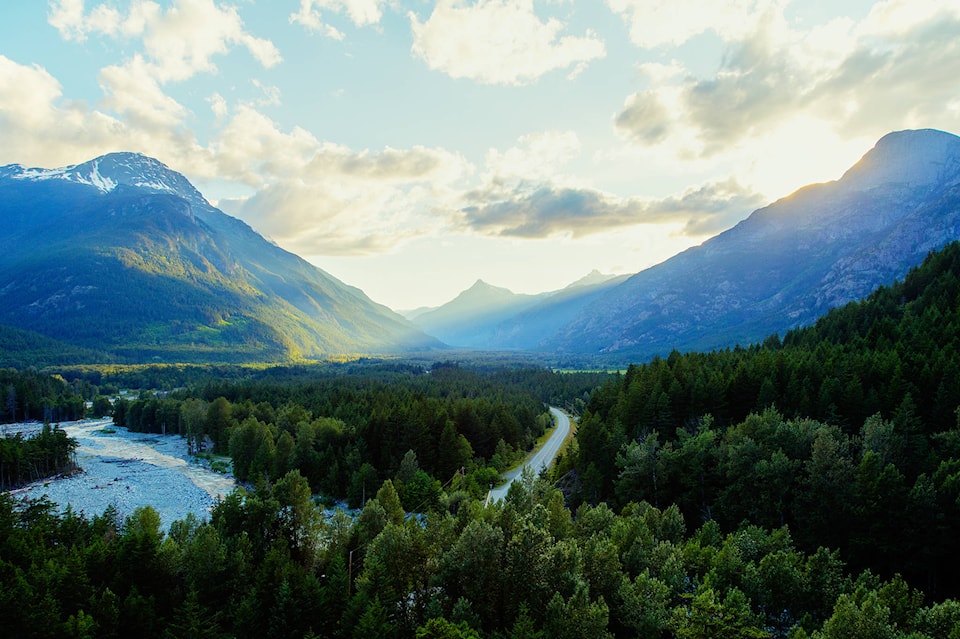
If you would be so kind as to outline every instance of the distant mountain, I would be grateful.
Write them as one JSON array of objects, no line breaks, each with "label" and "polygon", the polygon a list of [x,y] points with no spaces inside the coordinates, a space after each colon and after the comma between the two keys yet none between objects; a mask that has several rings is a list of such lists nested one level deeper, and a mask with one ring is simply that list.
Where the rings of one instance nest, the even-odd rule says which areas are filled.
[{"label": "distant mountain", "polygon": [[398,309],[396,312],[405,318],[412,321],[424,314],[437,309],[438,307],[423,306],[417,308],[408,310]]},{"label": "distant mountain", "polygon": [[514,293],[508,289],[494,286],[478,279],[474,284],[449,302],[437,308],[412,317],[413,322],[427,333],[452,346],[480,348],[488,348],[483,336],[489,326],[535,305],[545,295],[528,295]]},{"label": "distant mountain", "polygon": [[595,270],[561,290],[531,295],[517,294],[507,289],[492,286],[480,280],[448,303],[427,312],[406,314],[412,321],[430,334],[453,346],[492,350],[536,350],[544,337],[552,334],[575,317],[579,311],[601,293],[629,277],[603,274]]},{"label": "distant mountain", "polygon": [[590,273],[568,285],[565,289],[573,289],[588,286],[596,286],[606,284],[616,279],[623,279],[623,276],[614,274],[606,274],[602,273],[595,268]]},{"label": "distant mountain", "polygon": [[605,292],[541,345],[552,352],[584,354],[624,360],[668,354],[672,350],[704,350],[760,341],[771,334],[812,323],[832,308],[863,297],[878,287],[902,277],[929,253],[960,237],[960,137],[932,129],[891,133],[884,138],[838,181],[810,186],[755,212],[733,228],[654,267],[641,272]]},{"label": "distant mountain", "polygon": [[0,167],[0,324],[28,331],[79,348],[104,352],[120,361],[242,361],[331,356],[352,353],[382,353],[436,347],[438,343],[391,310],[370,300],[365,294],[264,239],[245,224],[210,205],[188,180],[158,161],[140,154],[114,153],[78,165],[55,169],[36,169],[15,165]]}]

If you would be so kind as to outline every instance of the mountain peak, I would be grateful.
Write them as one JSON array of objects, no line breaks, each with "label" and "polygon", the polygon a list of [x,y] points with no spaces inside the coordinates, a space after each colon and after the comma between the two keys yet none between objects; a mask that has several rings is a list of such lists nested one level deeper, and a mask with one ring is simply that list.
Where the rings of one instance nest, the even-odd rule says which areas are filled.
[{"label": "mountain peak", "polygon": [[893,184],[913,187],[948,183],[960,177],[960,138],[952,134],[933,129],[899,131],[887,134],[855,165],[844,174],[840,182],[855,190],[868,190],[882,185]]},{"label": "mountain peak", "polygon": [[35,181],[58,180],[88,185],[104,193],[110,192],[122,185],[142,189],[156,193],[169,193],[181,196],[194,203],[210,206],[201,193],[181,174],[171,169],[158,160],[140,153],[128,152],[113,152],[82,163],[52,169],[38,168],[28,168],[21,165],[10,165],[0,169],[0,173],[15,179]]},{"label": "mountain peak", "polygon": [[587,286],[602,284],[617,277],[615,274],[606,274],[602,273],[597,269],[593,269],[591,272],[577,280],[566,286],[565,289],[570,289]]},{"label": "mountain peak", "polygon": [[495,286],[486,282],[482,279],[477,279],[475,283],[463,292],[477,292],[504,291],[512,294],[512,292],[505,288]]}]

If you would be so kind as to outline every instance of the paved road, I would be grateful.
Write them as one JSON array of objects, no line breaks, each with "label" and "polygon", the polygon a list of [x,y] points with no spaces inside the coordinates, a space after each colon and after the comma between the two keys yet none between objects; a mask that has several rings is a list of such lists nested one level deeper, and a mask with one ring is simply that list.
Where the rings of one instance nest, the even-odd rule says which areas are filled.
[{"label": "paved road", "polygon": [[540,449],[530,456],[524,464],[517,468],[504,474],[505,483],[491,490],[487,498],[487,503],[502,500],[506,495],[512,482],[519,476],[524,467],[529,467],[538,475],[542,468],[550,465],[570,431],[571,424],[568,416],[556,407],[550,407],[550,411],[557,420],[557,426],[551,436]]}]

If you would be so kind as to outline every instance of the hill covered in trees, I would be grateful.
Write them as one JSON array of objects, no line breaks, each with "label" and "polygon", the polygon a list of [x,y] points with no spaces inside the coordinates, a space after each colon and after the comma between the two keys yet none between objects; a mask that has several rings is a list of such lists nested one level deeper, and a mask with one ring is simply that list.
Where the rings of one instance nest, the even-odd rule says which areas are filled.
[{"label": "hill covered in trees", "polygon": [[896,285],[880,289],[865,300],[834,310],[811,327],[768,339],[763,345],[701,354],[674,354],[631,369],[593,393],[578,430],[578,448],[568,461],[575,467],[574,500],[622,506],[641,499],[660,505],[678,504],[687,522],[716,521],[723,530],[733,530],[743,521],[769,528],[787,525],[800,548],[813,553],[820,545],[837,549],[850,564],[889,575],[899,571],[930,594],[957,594],[960,584],[954,540],[960,525],[958,505],[960,472],[960,426],[958,422],[960,355],[960,245],[955,243],[934,254]]}]

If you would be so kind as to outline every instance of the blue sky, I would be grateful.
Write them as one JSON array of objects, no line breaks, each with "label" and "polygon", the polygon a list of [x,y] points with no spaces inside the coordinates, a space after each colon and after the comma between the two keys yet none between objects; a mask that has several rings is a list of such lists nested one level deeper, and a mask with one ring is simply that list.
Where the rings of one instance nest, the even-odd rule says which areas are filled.
[{"label": "blue sky", "polygon": [[6,2],[0,12],[0,162],[56,168],[117,150],[143,151],[188,176],[209,199],[278,243],[397,310],[444,303],[479,278],[521,293],[557,289],[594,270],[637,272],[728,228],[759,207],[808,183],[836,179],[888,131],[928,127],[960,133],[960,0],[819,1],[759,0],[231,0],[101,1]]}]

